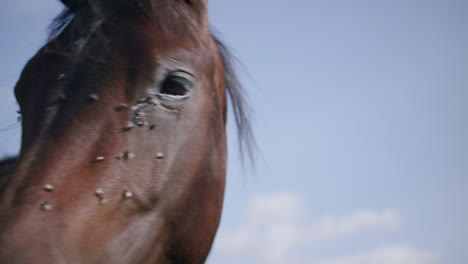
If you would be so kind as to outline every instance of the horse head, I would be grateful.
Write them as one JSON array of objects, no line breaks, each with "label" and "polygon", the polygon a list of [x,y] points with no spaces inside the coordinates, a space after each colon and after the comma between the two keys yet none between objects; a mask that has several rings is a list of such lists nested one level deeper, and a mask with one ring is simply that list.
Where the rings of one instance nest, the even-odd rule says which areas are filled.
[{"label": "horse head", "polygon": [[62,0],[67,9],[54,21],[49,40],[26,65],[16,86],[15,93],[23,114],[21,151],[13,171],[4,182],[0,196],[0,263],[203,263],[208,254],[219,223],[222,208],[226,169],[226,99],[230,93],[237,119],[248,135],[248,125],[242,102],[243,98],[231,67],[226,49],[212,34],[208,25],[207,0]]}]

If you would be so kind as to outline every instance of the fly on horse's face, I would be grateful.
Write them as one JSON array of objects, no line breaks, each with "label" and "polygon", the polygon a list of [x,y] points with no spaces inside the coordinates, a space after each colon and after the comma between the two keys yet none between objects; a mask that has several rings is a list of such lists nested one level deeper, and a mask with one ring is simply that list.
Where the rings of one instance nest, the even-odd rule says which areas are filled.
[{"label": "fly on horse's face", "polygon": [[27,64],[15,89],[23,116],[23,132],[21,152],[15,167],[0,182],[0,263],[159,263],[164,264],[203,263],[208,255],[218,225],[222,207],[225,180],[226,150],[225,122],[226,116],[226,88],[230,92],[239,122],[246,121],[242,106],[242,98],[221,44],[210,33],[207,20],[207,0],[61,0],[69,7],[56,21],[51,39]]}]

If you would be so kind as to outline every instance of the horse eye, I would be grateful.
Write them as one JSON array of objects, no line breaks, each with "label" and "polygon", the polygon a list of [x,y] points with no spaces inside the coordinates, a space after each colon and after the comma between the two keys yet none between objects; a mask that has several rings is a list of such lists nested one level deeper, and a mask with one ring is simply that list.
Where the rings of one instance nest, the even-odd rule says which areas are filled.
[{"label": "horse eye", "polygon": [[187,95],[192,87],[192,85],[189,81],[184,78],[176,76],[170,76],[162,83],[160,93],[163,94],[175,96],[183,96]]}]

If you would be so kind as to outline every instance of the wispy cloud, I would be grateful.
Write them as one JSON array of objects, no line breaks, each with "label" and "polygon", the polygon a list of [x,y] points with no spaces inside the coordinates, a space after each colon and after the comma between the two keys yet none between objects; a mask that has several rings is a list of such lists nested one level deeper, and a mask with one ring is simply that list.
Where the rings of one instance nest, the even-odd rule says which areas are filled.
[{"label": "wispy cloud", "polygon": [[307,207],[302,199],[297,195],[288,193],[281,193],[273,195],[260,196],[251,201],[247,213],[247,221],[236,231],[221,231],[215,243],[214,258],[222,256],[226,259],[230,259],[247,255],[256,260],[255,263],[269,264],[292,263],[290,256],[292,250],[299,248],[306,248],[319,241],[345,238],[360,233],[368,231],[381,232],[397,230],[401,224],[401,217],[397,211],[392,209],[385,209],[376,211],[363,209],[358,210],[351,214],[339,217],[331,216],[324,216],[313,222],[306,219]]},{"label": "wispy cloud", "polygon": [[379,211],[373,211],[361,209],[350,215],[339,218],[332,216],[325,216],[321,218],[319,222],[313,225],[308,232],[309,239],[319,240],[330,239],[334,239],[352,235],[359,232],[372,230],[379,231],[389,231],[396,230],[401,224],[401,218],[397,211],[390,209],[386,209]]},{"label": "wispy cloud", "polygon": [[307,263],[324,264],[436,264],[440,263],[440,254],[433,252],[419,249],[406,245],[398,245],[381,248],[366,254],[362,254],[354,256],[343,257],[334,259],[312,262]]}]

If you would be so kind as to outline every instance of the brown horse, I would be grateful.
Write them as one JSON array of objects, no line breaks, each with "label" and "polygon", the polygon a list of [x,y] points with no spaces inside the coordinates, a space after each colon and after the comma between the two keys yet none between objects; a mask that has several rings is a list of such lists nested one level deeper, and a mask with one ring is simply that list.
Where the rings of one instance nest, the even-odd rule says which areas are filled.
[{"label": "brown horse", "polygon": [[240,135],[248,141],[250,134],[241,91],[231,66],[228,51],[211,33],[207,20],[207,0],[62,0],[67,9],[53,22],[50,40],[27,64],[14,90],[23,114],[23,132],[20,156],[0,163],[0,263],[159,263],[164,264],[205,263],[219,223],[223,201],[226,167],[226,98],[230,95]]}]

